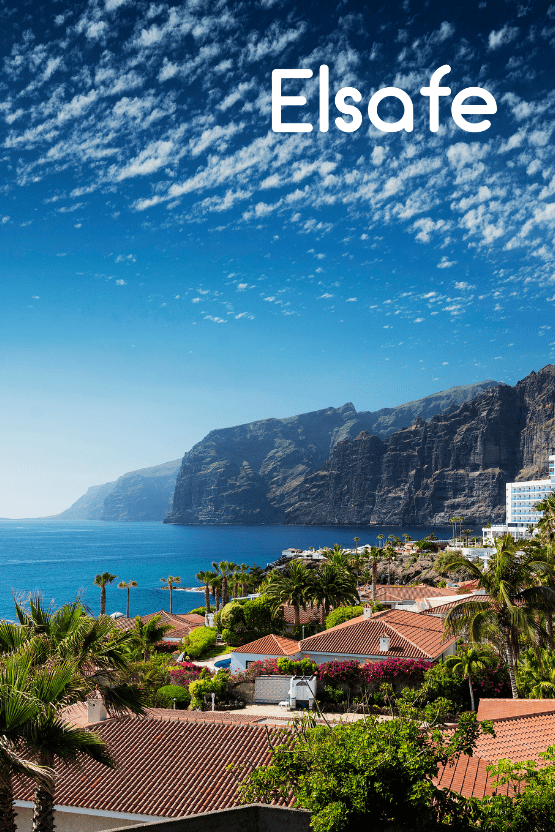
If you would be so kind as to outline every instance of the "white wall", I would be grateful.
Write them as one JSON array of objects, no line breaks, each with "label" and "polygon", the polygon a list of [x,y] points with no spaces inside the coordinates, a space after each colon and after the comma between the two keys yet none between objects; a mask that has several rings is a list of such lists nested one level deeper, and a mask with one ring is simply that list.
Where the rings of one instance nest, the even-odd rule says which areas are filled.
[{"label": "white wall", "polygon": [[[145,821],[126,819],[122,817],[118,818],[105,817],[79,813],[56,811],[55,816],[56,832],[104,832],[104,830],[117,829],[124,827],[137,825],[141,823],[149,824]],[[16,806],[16,823],[18,832],[32,832],[33,809]],[[160,818],[153,818],[152,822],[162,819]]]}]

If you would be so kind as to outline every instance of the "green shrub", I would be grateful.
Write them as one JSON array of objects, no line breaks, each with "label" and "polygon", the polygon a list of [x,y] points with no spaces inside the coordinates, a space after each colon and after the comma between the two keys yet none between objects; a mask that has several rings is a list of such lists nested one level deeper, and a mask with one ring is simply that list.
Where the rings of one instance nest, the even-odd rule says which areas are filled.
[{"label": "green shrub", "polygon": [[326,618],[326,629],[330,629],[332,627],[350,620],[363,614],[363,606],[355,606],[353,607],[340,607],[332,611]]},{"label": "green shrub", "polygon": [[209,649],[215,645],[216,641],[217,632],[216,628],[210,627],[204,627],[200,626],[193,629],[189,635],[184,638],[182,643],[183,649],[191,659],[200,659]]},{"label": "green shrub", "polygon": [[188,612],[190,613],[187,614],[195,614],[202,615],[204,616],[206,612],[206,607],[204,606],[200,606],[196,608]]},{"label": "green shrub", "polygon": [[190,709],[202,709],[204,702],[203,697],[211,692],[221,695],[227,691],[229,676],[229,671],[225,669],[218,670],[214,677],[211,677],[207,668],[203,668],[200,677],[195,681],[190,683],[188,690],[191,700]]},{"label": "green shrub", "polygon": [[300,660],[291,660],[285,657],[282,657],[277,660],[277,664],[280,672],[284,675],[298,675],[313,676],[318,667],[317,664],[313,662],[310,658],[306,657]]},{"label": "green shrub", "polygon": [[166,685],[160,688],[156,691],[163,700],[166,707],[172,708],[174,703],[174,698],[176,701],[176,706],[179,707],[187,708],[191,700],[191,696],[188,690],[182,686],[174,685]]},{"label": "green shrub", "polygon": [[232,630],[227,628],[222,630],[222,637],[223,641],[230,646],[234,647],[238,647],[247,642],[243,640],[242,634],[236,633]]}]

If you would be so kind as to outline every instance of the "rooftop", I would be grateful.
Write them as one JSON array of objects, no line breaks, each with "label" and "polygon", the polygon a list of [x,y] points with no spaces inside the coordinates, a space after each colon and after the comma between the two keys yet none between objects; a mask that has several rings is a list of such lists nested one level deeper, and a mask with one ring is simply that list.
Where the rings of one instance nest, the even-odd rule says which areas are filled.
[{"label": "rooftop", "polygon": [[300,649],[298,642],[288,638],[271,634],[244,645],[233,649],[230,652],[270,656],[286,656],[298,653]]},{"label": "rooftop", "polygon": [[[164,610],[140,616],[142,622],[145,624],[155,616],[160,616],[160,624],[171,624],[172,630],[168,632],[165,638],[171,640],[180,640],[191,632],[191,630],[199,626],[204,626],[205,622],[204,617],[195,613],[191,614],[176,614],[170,613]],[[128,618],[123,616],[118,618],[114,619],[114,624],[119,628],[127,631],[135,628],[135,618]]]}]

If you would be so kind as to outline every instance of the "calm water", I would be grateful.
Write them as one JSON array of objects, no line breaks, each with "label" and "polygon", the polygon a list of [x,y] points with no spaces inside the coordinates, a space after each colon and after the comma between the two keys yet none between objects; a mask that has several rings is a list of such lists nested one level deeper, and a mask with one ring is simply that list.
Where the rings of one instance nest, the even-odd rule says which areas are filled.
[{"label": "calm water", "polygon": [[[417,540],[432,531],[439,537],[450,537],[450,528],[404,527],[360,528],[268,526],[258,527],[232,526],[179,526],[150,523],[23,521],[0,521],[0,618],[14,619],[12,593],[18,596],[39,589],[47,602],[54,601],[56,605],[73,600],[78,591],[84,590],[84,601],[96,615],[99,611],[100,591],[93,583],[96,573],[107,571],[117,575],[119,580],[107,588],[107,612],[125,611],[126,592],[116,587],[118,581],[136,580],[139,586],[131,590],[130,615],[143,614],[169,607],[168,592],[161,589],[160,578],[179,574],[184,586],[195,586],[195,573],[211,568],[211,562],[225,560],[263,566],[279,557],[283,549],[293,546],[302,549],[339,544],[349,548],[354,545],[353,538],[358,535],[361,544],[375,545],[379,533],[401,535],[404,531]],[[179,591],[173,594],[174,612],[186,612],[203,603],[204,594]]]}]

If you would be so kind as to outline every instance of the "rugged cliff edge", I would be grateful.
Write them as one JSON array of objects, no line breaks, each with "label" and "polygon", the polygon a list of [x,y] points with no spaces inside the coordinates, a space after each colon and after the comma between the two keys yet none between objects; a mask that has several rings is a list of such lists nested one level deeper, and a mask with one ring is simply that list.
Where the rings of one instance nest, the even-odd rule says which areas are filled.
[{"label": "rugged cliff edge", "polygon": [[[479,384],[460,386],[395,408],[358,413],[350,402],[339,408],[330,408],[283,419],[269,419],[229,428],[212,431],[186,454],[177,477],[172,509],[164,522],[182,524],[258,524],[292,522],[296,523],[315,522],[296,513],[296,505],[302,492],[305,503],[307,494],[301,489],[306,478],[322,467],[339,445],[351,444],[360,433],[375,434],[376,453],[381,454],[382,440],[399,428],[409,426],[417,417],[424,421],[445,410],[452,410],[498,384],[490,380]],[[339,519],[335,522],[351,522]]]},{"label": "rugged cliff edge", "polygon": [[499,385],[453,411],[436,415],[429,422],[419,419],[411,426],[392,434],[384,440],[363,431],[357,437],[337,443],[329,460],[316,472],[306,477],[296,490],[294,500],[286,509],[285,523],[309,525],[348,524],[446,524],[452,515],[463,515],[469,525],[490,521],[503,522],[505,515],[505,482],[547,477],[547,458],[555,445],[555,365],[548,365],[537,373],[532,373],[514,387]]}]

